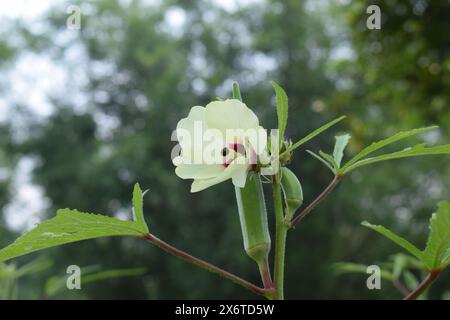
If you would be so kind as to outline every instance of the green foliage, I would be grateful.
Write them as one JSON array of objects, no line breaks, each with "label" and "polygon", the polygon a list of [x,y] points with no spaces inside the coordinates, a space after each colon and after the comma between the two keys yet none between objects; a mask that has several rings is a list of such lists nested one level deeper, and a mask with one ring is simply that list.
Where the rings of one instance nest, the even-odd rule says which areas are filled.
[{"label": "green foliage", "polygon": [[351,137],[349,134],[338,136],[335,137],[335,144],[333,152],[333,156],[320,150],[318,155],[313,152],[309,150],[305,150],[312,156],[320,161],[328,167],[333,173],[333,174],[337,175],[341,166],[341,162],[344,155],[344,151]]},{"label": "green foliage", "polygon": [[[333,266],[335,272],[340,275],[340,274],[353,273],[358,273],[367,274],[367,269],[368,265],[354,263],[346,262],[338,262],[340,263],[335,263]],[[394,278],[393,273],[385,270],[381,270],[381,278],[387,280],[392,281]]]},{"label": "green foliage", "polygon": [[278,122],[279,138],[279,145],[281,145],[281,142],[284,136],[285,130],[286,130],[288,115],[288,98],[286,92],[274,81],[272,81],[272,85],[275,90],[276,94],[276,106]]},{"label": "green foliage", "polygon": [[289,153],[296,149],[308,141],[315,137],[335,124],[339,122],[345,118],[347,116],[342,116],[324,125],[313,131],[309,134],[295,143],[288,147],[280,156],[281,157],[284,155]]},{"label": "green foliage", "polygon": [[240,101],[242,101],[242,98],[238,82],[234,81],[233,83],[232,90],[232,95],[234,99],[236,99]]},{"label": "green foliage", "polygon": [[[96,271],[97,268],[88,268],[82,268],[82,282],[83,286],[89,283],[122,277],[126,277],[141,276],[147,272],[145,268],[114,269],[110,270]],[[54,276],[49,278],[45,286],[45,294],[49,297],[53,297],[62,292],[66,287],[67,279],[69,275],[65,275],[63,276]]]},{"label": "green foliage", "polygon": [[18,290],[18,280],[26,276],[38,273],[50,268],[53,264],[52,261],[47,258],[39,257],[19,267],[14,263],[7,264],[0,261],[0,299],[16,299],[19,293]]},{"label": "green foliage", "polygon": [[55,218],[43,222],[39,224],[33,229],[23,235],[10,245],[0,250],[0,261],[4,261],[36,251],[68,243],[90,239],[113,236],[130,236],[141,237],[148,233],[148,228],[145,222],[143,214],[143,196],[142,191],[136,182],[133,193],[133,213],[134,221],[125,221],[102,215],[81,212],[77,210],[65,209],[58,210]]},{"label": "green foliage", "polygon": [[362,225],[371,229],[383,235],[388,238],[395,243],[405,249],[421,261],[423,258],[423,253],[416,247],[408,241],[405,239],[395,234],[391,231],[384,227],[380,225],[373,225],[366,221],[365,220],[362,224]]},{"label": "green foliage", "polygon": [[430,232],[427,244],[423,254],[423,260],[429,269],[441,269],[447,267],[450,262],[450,203],[443,201],[438,204],[437,212],[433,214],[430,220]]},{"label": "green foliage", "polygon": [[439,203],[437,212],[433,214],[430,223],[430,232],[426,248],[422,251],[420,250],[408,241],[382,226],[378,225],[373,225],[367,222],[362,222],[363,226],[370,228],[385,236],[409,252],[422,262],[430,271],[435,270],[440,270],[447,267],[450,262],[450,204],[444,201]]},{"label": "green foliage", "polygon": [[419,144],[397,152],[386,154],[374,157],[367,158],[356,162],[344,169],[344,173],[347,173],[361,166],[362,166],[382,161],[394,159],[404,158],[416,156],[431,155],[446,154],[450,154],[450,144],[438,146],[431,147],[427,147],[423,144]]},{"label": "green foliage", "polygon": [[438,128],[435,126],[427,127],[421,128],[405,131],[400,132],[386,139],[380,140],[382,141],[375,142],[370,145],[362,150],[357,154],[342,167],[344,171],[359,160],[376,151],[393,143],[409,137],[414,135]]},{"label": "green foliage", "polygon": [[[398,253],[391,256],[385,261],[377,262],[380,267],[381,272],[380,276],[384,280],[391,282],[392,286],[399,290],[403,297],[404,296],[416,288],[420,281],[415,274],[418,274],[423,277],[427,272],[422,262],[411,256],[402,253]],[[346,262],[340,262],[333,265],[333,269],[337,275],[350,274],[363,274],[367,276],[367,269],[370,265]],[[426,298],[423,294],[421,298]]]},{"label": "green foliage", "polygon": [[[336,107],[348,109],[357,109],[364,126],[359,132],[358,140],[362,135],[369,136],[375,131],[382,127],[394,128],[398,123],[408,121],[413,128],[426,123],[437,123],[448,132],[450,125],[450,108],[448,108],[450,96],[448,86],[450,75],[448,71],[450,60],[448,53],[448,37],[440,31],[450,29],[450,22],[444,18],[449,8],[449,3],[443,0],[431,1],[412,0],[407,2],[400,0],[370,2],[366,0],[355,0],[337,9],[336,15],[345,25],[347,33],[352,40],[352,46],[356,59],[350,58],[342,59],[337,67],[340,77],[352,81],[352,85],[345,90],[339,92],[329,100]],[[367,29],[365,22],[367,18],[366,9],[369,4],[379,4],[382,11],[382,33]],[[372,112],[377,108],[381,116],[374,118]],[[354,130],[361,126],[360,121],[354,121]],[[364,94],[354,94],[358,92],[364,92]]]},{"label": "green foliage", "polygon": [[336,137],[336,141],[333,153],[333,156],[320,151],[318,155],[308,150],[306,151],[323,163],[335,174],[343,175],[359,167],[377,162],[395,159],[417,156],[444,154],[450,154],[450,144],[432,147],[426,147],[425,144],[419,144],[400,151],[367,158],[366,157],[376,151],[402,139],[437,128],[435,125],[430,127],[426,127],[400,132],[386,139],[373,143],[362,150],[357,154],[343,166],[341,168],[341,162],[344,150],[348,143],[350,138],[348,134]]},{"label": "green foliage", "polygon": [[10,245],[0,250],[0,261],[4,261],[36,251],[68,243],[95,238],[113,236],[131,236],[142,237],[148,232],[143,225],[137,222],[125,221],[102,215],[80,212],[76,210],[64,209],[59,209],[55,218],[47,220],[39,224],[33,229],[23,235]]},{"label": "green foliage", "polygon": [[[424,7],[422,0],[383,2],[383,33],[369,30],[365,27],[367,0],[355,0],[342,7],[343,16],[322,6],[306,6],[306,2],[297,0],[275,1],[271,0],[240,6],[236,12],[225,10],[210,2],[165,1],[158,5],[135,1],[99,0],[88,4],[90,10],[83,10],[84,2],[78,1],[84,13],[82,30],[65,44],[53,41],[64,35],[67,3],[51,6],[52,14],[43,18],[46,29],[36,34],[31,23],[11,28],[9,34],[21,45],[14,49],[21,55],[30,52],[45,59],[50,52],[53,62],[83,75],[83,114],[61,85],[61,99],[48,99],[54,114],[44,119],[20,113],[9,120],[19,119],[20,142],[14,151],[7,147],[15,140],[2,132],[0,146],[13,165],[23,156],[39,159],[31,177],[50,201],[49,215],[61,207],[78,208],[82,211],[113,212],[128,206],[130,189],[135,181],[155,187],[146,199],[151,211],[161,213],[152,226],[162,235],[170,235],[170,240],[211,258],[215,262],[233,268],[238,262],[243,275],[253,276],[253,263],[240,251],[241,243],[233,192],[225,185],[194,198],[184,191],[187,187],[179,182],[168,159],[172,145],[166,139],[188,107],[207,104],[211,95],[225,96],[231,79],[239,80],[247,102],[270,127],[276,127],[274,116],[265,111],[273,94],[266,79],[275,79],[289,92],[290,114],[286,135],[301,138],[320,125],[323,118],[346,114],[352,135],[351,149],[361,149],[379,136],[387,135],[398,127],[412,128],[438,122],[442,129],[439,140],[448,141],[450,119],[448,34],[447,1],[428,1],[422,14],[412,11]],[[287,251],[289,280],[302,286],[287,286],[287,296],[363,299],[372,296],[365,286],[347,281],[338,284],[331,273],[323,272],[329,265],[345,256],[372,261],[387,255],[388,246],[370,246],[362,228],[355,228],[358,222],[375,214],[386,227],[397,228],[399,223],[391,213],[398,205],[406,207],[412,198],[416,201],[411,214],[419,227],[434,205],[429,183],[441,185],[444,192],[450,188],[448,157],[405,161],[392,172],[395,163],[377,166],[377,174],[366,175],[363,182],[356,179],[338,190],[339,206],[332,201],[323,201],[312,220],[290,235],[291,243],[307,243],[301,250]],[[173,272],[183,273],[184,267],[175,259],[159,257],[156,250],[144,251],[138,244],[116,253],[129,239],[114,238],[96,245],[79,243],[80,250],[68,252],[64,247],[46,252],[55,262],[51,273],[56,274],[66,266],[68,257],[86,265],[101,256],[102,264],[124,269],[132,261],[137,265],[150,265],[158,258],[158,266],[152,269],[151,277],[92,285],[83,292],[90,298],[171,298],[175,295],[190,298],[249,298],[246,292],[196,271],[173,282]],[[288,166],[300,175],[307,196],[319,194],[327,178],[313,159],[297,155]],[[164,21],[171,9],[180,10],[187,17],[182,33],[175,35]],[[336,60],[330,50],[342,47],[342,37],[348,38],[353,53],[350,58]],[[0,245],[5,246],[16,236],[4,218],[0,223]],[[22,297],[35,297],[32,288],[42,286],[42,280],[37,277],[21,284]],[[13,196],[11,185],[0,178],[0,202],[6,204]],[[315,139],[319,151],[334,137],[329,130]],[[81,60],[65,59],[75,45],[86,53]],[[112,130],[104,129],[103,119],[119,124]],[[413,231],[407,238],[419,244],[420,235]],[[9,60],[0,64],[13,70],[14,66]],[[328,34],[325,25],[333,24],[333,35]],[[383,298],[394,298],[388,290],[383,290]],[[448,273],[440,276],[443,283],[450,280]],[[3,72],[2,82],[10,83]],[[391,198],[402,199],[393,205]],[[29,35],[21,39],[21,30]],[[266,69],[265,61],[274,66]],[[105,131],[108,137],[96,134]]]},{"label": "green foliage", "polygon": [[342,159],[344,154],[344,150],[346,147],[351,137],[348,133],[344,135],[338,136],[335,137],[336,140],[334,149],[333,153],[333,157],[335,164],[336,168],[340,168]]},{"label": "green foliage", "polygon": [[140,227],[143,230],[148,234],[149,230],[144,218],[143,207],[143,193],[138,183],[136,183],[134,187],[133,194],[132,202],[133,204],[133,218],[134,220]]},{"label": "green foliage", "polygon": [[334,174],[336,174],[336,170],[334,166],[334,160],[335,159],[331,159],[332,161],[329,160],[330,156],[327,154],[323,153],[322,156],[317,154],[310,150],[306,150],[307,154],[308,153],[321,162],[330,169],[333,173]]}]

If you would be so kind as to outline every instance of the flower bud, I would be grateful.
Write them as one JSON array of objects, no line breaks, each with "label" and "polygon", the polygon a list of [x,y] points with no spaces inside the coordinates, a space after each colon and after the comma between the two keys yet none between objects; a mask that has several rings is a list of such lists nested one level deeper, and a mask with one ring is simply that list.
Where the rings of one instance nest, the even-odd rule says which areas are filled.
[{"label": "flower bud", "polygon": [[290,220],[297,209],[302,205],[303,199],[303,194],[301,185],[298,179],[294,173],[286,167],[282,167],[282,177],[281,182],[283,189],[285,199],[286,209],[286,221],[290,221]]},{"label": "flower bud", "polygon": [[271,243],[267,220],[267,214],[261,180],[259,174],[254,172],[250,172],[247,177],[244,188],[235,187],[236,196],[245,250],[249,256],[257,262],[260,263],[267,257],[270,251]]}]

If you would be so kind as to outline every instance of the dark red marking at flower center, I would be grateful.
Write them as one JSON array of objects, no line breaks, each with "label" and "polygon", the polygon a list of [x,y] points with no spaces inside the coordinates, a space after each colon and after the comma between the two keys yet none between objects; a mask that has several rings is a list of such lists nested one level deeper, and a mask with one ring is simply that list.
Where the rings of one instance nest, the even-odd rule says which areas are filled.
[{"label": "dark red marking at flower center", "polygon": [[[229,155],[229,151],[232,150],[236,153],[238,153],[245,156],[246,155],[246,151],[244,145],[239,143],[231,143],[227,145],[229,146],[222,149],[222,155],[225,159],[224,160],[223,166],[226,168],[230,165],[232,161],[234,161],[236,157],[235,157],[231,159],[227,159],[225,158]],[[251,170],[255,170],[256,168],[256,164],[252,164],[251,166]]]}]

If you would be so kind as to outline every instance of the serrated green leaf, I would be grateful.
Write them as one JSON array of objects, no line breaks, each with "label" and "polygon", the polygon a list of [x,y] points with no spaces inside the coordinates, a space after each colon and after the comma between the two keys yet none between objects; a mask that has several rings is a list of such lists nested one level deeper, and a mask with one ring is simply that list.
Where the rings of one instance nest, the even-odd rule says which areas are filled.
[{"label": "serrated green leaf", "polygon": [[363,222],[362,224],[384,235],[408,251],[422,262],[425,267],[430,271],[437,270],[441,270],[447,267],[450,263],[450,203],[443,201],[438,204],[438,208],[437,212],[433,214],[430,220],[430,232],[425,250],[421,251],[405,239],[401,238],[382,226],[371,225],[369,222]]},{"label": "serrated green leaf", "polygon": [[369,158],[364,159],[356,162],[349,166],[345,165],[347,167],[343,173],[347,173],[359,167],[377,162],[389,160],[409,157],[416,156],[430,155],[445,154],[450,154],[450,144],[440,146],[430,147],[425,147],[425,144],[420,144],[413,147],[407,148],[403,150],[396,152],[391,153]]},{"label": "serrated green leaf", "polygon": [[133,201],[132,199],[133,207],[133,217],[135,222],[144,230],[145,230],[147,234],[149,231],[148,227],[145,221],[143,211],[143,194],[141,189],[138,183],[136,183],[134,187],[133,194]]},{"label": "serrated green leaf", "polygon": [[366,221],[365,220],[362,224],[362,225],[371,229],[383,235],[398,245],[405,249],[420,260],[422,261],[423,255],[422,251],[421,251],[407,240],[393,233],[393,232],[386,228],[380,225],[373,225]]},{"label": "serrated green leaf", "polygon": [[306,136],[290,146],[290,147],[281,154],[280,157],[291,152],[300,146],[313,138],[329,128],[335,124],[346,118],[346,116],[342,116],[326,124],[315,130]]},{"label": "serrated green leaf", "polygon": [[278,85],[275,81],[272,81],[272,85],[274,88],[276,95],[276,105],[278,121],[279,137],[279,139],[280,145],[286,129],[288,116],[288,98],[286,93],[282,87]]},{"label": "serrated green leaf", "polygon": [[450,262],[450,203],[442,201],[438,205],[437,212],[433,214],[430,220],[430,234],[423,254],[424,256],[423,263],[431,270],[445,268]]},{"label": "serrated green leaf", "polygon": [[115,236],[133,236],[140,237],[144,236],[147,232],[138,222],[124,221],[107,216],[80,212],[76,210],[64,209],[60,209],[57,213],[56,217],[45,221],[39,224],[33,229],[23,235],[10,245],[0,250],[0,261],[4,261],[39,250],[77,241],[102,237]]},{"label": "serrated green leaf", "polygon": [[342,172],[348,172],[348,168],[359,160],[376,151],[386,146],[398,141],[423,132],[438,128],[437,126],[432,126],[428,127],[420,128],[407,131],[403,131],[396,134],[386,139],[373,143],[367,147],[362,150],[342,167]]},{"label": "serrated green leaf", "polygon": [[320,161],[328,167],[333,173],[334,174],[336,173],[334,168],[333,168],[332,164],[331,164],[326,160],[321,157],[313,152],[309,150],[306,150],[306,152],[307,152],[314,157]]},{"label": "serrated green leaf", "polygon": [[341,162],[343,157],[344,151],[351,137],[348,133],[344,135],[338,136],[335,137],[336,140],[334,148],[333,155],[334,161],[337,167],[337,169],[340,168]]}]

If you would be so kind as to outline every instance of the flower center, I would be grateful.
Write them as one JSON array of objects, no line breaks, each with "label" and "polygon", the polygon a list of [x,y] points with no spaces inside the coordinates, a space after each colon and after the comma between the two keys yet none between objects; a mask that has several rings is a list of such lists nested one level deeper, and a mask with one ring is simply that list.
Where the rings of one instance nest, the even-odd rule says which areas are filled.
[{"label": "flower center", "polygon": [[[239,143],[229,143],[228,146],[223,148],[221,152],[224,158],[223,162],[223,166],[226,168],[240,155],[246,156],[247,154],[246,150],[243,144]],[[256,168],[256,155],[254,151],[250,150],[250,170],[255,170]]]},{"label": "flower center", "polygon": [[246,154],[245,149],[243,145],[239,143],[230,143],[227,145],[228,146],[223,148],[221,152],[224,159],[223,165],[226,169],[231,163],[231,162],[235,160],[240,153],[240,155],[244,155]]}]

